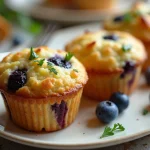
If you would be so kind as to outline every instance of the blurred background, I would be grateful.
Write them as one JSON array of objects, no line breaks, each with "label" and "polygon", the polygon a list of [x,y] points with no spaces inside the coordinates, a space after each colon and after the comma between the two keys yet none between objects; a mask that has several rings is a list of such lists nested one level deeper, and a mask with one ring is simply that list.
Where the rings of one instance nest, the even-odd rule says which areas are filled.
[{"label": "blurred background", "polygon": [[137,0],[78,0],[0,0],[0,52],[11,51],[16,47],[26,43],[27,42],[31,42],[36,37],[38,38],[43,36],[46,32],[50,35],[46,35],[48,40],[54,31],[59,30],[57,29],[65,28],[69,26],[73,26],[78,24],[82,24],[92,22],[101,22],[104,18],[109,17],[113,15],[127,11]]}]

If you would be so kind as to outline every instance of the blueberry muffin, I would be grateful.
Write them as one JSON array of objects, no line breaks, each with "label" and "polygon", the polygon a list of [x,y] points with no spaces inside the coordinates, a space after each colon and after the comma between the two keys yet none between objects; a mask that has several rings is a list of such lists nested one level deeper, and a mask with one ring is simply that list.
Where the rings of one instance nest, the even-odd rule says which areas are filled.
[{"label": "blueberry muffin", "polygon": [[144,71],[150,64],[150,5],[146,3],[142,2],[138,2],[127,12],[118,16],[116,16],[105,21],[104,26],[105,29],[108,30],[112,31],[113,30],[118,30],[125,31],[130,33],[141,40],[144,44],[147,51],[148,58],[143,67],[144,67]]},{"label": "blueberry muffin", "polygon": [[140,41],[129,34],[124,32],[114,31],[99,31],[97,32],[86,33],[78,37],[66,45],[66,51],[74,54],[85,67],[88,73],[89,79],[84,89],[84,94],[92,98],[100,100],[109,99],[111,94],[119,91],[130,95],[137,85],[142,65],[146,58],[145,50],[143,45]]},{"label": "blueberry muffin", "polygon": [[92,0],[94,1],[88,0],[90,1],[84,0],[74,0],[73,2],[75,3],[76,7],[81,9],[96,10],[101,10],[105,9],[103,10],[110,9],[116,6],[117,2],[117,0],[107,0],[109,1],[103,0]]},{"label": "blueberry muffin", "polygon": [[7,105],[12,119],[14,123],[23,128],[32,131],[36,131],[38,132],[43,130],[48,131],[54,131],[59,130],[66,127],[72,123],[78,111],[81,96],[83,88],[88,79],[87,74],[82,64],[74,57],[69,53],[59,50],[53,50],[45,46],[36,48],[26,49],[16,53],[11,53],[4,58],[0,63],[0,87],[1,91],[5,97],[5,102]]},{"label": "blueberry muffin", "polygon": [[90,1],[84,0],[46,0],[46,5],[50,5],[48,6],[57,8],[74,9],[81,9],[96,10],[106,9],[110,9],[115,7],[117,3],[117,0],[108,0],[110,1],[102,0],[96,0],[92,1],[88,0]]},{"label": "blueberry muffin", "polygon": [[47,4],[52,7],[57,8],[71,8],[72,6],[72,0],[47,0],[46,3]]}]

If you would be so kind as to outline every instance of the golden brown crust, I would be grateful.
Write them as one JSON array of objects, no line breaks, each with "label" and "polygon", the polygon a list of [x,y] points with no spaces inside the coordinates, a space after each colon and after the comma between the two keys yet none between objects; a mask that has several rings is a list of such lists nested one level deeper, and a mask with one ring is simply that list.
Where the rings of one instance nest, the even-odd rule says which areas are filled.
[{"label": "golden brown crust", "polygon": [[[47,47],[42,46],[42,47],[35,48],[34,50],[39,57],[34,60],[30,60],[29,59],[30,53],[30,49],[26,49],[22,51],[12,54],[7,55],[2,61],[0,64],[0,81],[1,83],[0,88],[3,90],[7,91],[7,87],[9,75],[15,70],[19,69],[23,69],[26,68],[27,70],[27,81],[25,85],[17,90],[14,94],[19,95],[22,97],[30,97],[39,98],[53,96],[62,96],[77,90],[82,87],[86,83],[88,78],[85,69],[81,63],[74,57],[71,58],[70,62],[72,65],[72,67],[68,69],[58,66],[55,65],[53,66],[57,72],[57,74],[54,73],[49,71],[49,67],[47,61],[50,58],[56,56],[54,55],[58,55],[61,57],[65,57],[66,53],[64,51],[58,50],[59,51],[50,49]],[[39,60],[45,58],[44,62],[42,66],[37,65],[36,61],[35,60]],[[77,72],[74,70],[75,68]]]},{"label": "golden brown crust", "polygon": [[[140,41],[129,34],[124,32],[114,31],[107,31],[101,30],[101,31],[90,33],[86,33],[76,38],[72,41],[66,45],[66,51],[73,53],[83,64],[88,72],[105,73],[103,74],[111,73],[122,72],[124,64],[128,61],[132,61],[135,65],[136,66],[141,64],[145,61],[146,57],[146,54],[145,49],[143,45]],[[107,40],[102,37],[106,36],[108,35],[114,35],[120,38],[116,39],[118,40]],[[129,45],[131,46],[129,50],[130,51],[124,51],[123,48],[124,45]]]}]

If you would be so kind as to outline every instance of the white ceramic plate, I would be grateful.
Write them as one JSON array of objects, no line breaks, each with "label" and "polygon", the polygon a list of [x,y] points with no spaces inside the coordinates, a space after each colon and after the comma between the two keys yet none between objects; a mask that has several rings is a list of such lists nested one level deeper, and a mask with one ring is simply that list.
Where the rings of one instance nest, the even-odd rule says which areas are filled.
[{"label": "white ceramic plate", "polygon": [[126,1],[122,0],[118,0],[118,5],[113,9],[97,11],[95,10],[78,10],[68,9],[54,8],[42,4],[43,0],[6,0],[7,3],[9,7],[17,11],[28,13],[30,15],[34,16],[34,17],[42,19],[55,21],[69,23],[77,23],[82,22],[95,21],[100,20],[107,16],[109,16],[116,13],[124,11],[130,7],[133,2],[135,2],[135,0]]},{"label": "white ceramic plate", "polygon": [[[120,114],[118,118],[108,125],[112,127],[114,123],[120,123],[125,127],[125,131],[115,134],[114,136],[101,139],[99,138],[103,132],[106,125],[102,124],[96,117],[95,113],[95,109],[98,102],[91,99],[84,97],[82,99],[80,110],[74,123],[67,128],[60,131],[49,133],[34,133],[26,131],[14,125],[12,121],[8,118],[3,102],[2,98],[0,96],[0,136],[16,142],[37,147],[47,148],[68,149],[78,149],[93,148],[104,147],[121,143],[139,138],[144,136],[150,134],[150,114],[143,117],[142,112],[145,107],[149,105],[149,88],[146,86],[144,78],[141,76],[138,88],[130,97],[130,104],[128,109],[124,113]],[[99,29],[99,24],[89,24],[91,25],[80,26],[58,31],[54,33],[48,45],[53,48],[58,48],[62,49],[66,43],[76,36],[80,34],[86,30],[94,31]],[[0,59],[1,59],[8,53],[0,53]]]}]

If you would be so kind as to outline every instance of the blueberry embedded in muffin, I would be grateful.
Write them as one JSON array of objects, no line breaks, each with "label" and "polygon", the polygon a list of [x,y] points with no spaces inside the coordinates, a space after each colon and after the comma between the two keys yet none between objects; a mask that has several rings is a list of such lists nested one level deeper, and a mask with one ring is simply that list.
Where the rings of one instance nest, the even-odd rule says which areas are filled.
[{"label": "blueberry embedded in muffin", "polygon": [[65,58],[62,57],[58,55],[56,55],[53,57],[48,59],[48,62],[52,62],[54,64],[58,66],[63,67],[68,69],[72,67],[71,63],[69,61],[73,55],[69,54],[66,54]]},{"label": "blueberry embedded in muffin", "polygon": [[63,100],[62,100],[60,104],[58,104],[56,103],[51,106],[53,111],[55,112],[55,115],[57,119],[58,124],[63,128],[65,125],[65,117],[68,110],[66,102]]},{"label": "blueberry embedded in muffin", "polygon": [[[67,53],[63,51],[59,50],[53,50],[46,47],[39,47],[37,48],[31,48],[7,55],[0,63],[0,83],[1,81],[0,89],[4,94],[6,98],[6,102],[10,110],[10,114],[12,119],[14,123],[23,128],[32,131],[42,131],[43,129],[46,131],[54,131],[62,129],[66,127],[71,124],[74,120],[78,111],[79,106],[83,88],[88,78],[84,67],[71,53]],[[37,119],[39,123],[37,125]]]},{"label": "blueberry embedded in muffin", "polygon": [[124,78],[126,74],[130,73],[135,71],[135,65],[132,61],[128,61],[124,63],[126,64],[123,66],[123,71],[121,75],[119,76],[122,78]]},{"label": "blueberry embedded in muffin", "polygon": [[119,15],[121,16],[117,16],[113,18],[113,21],[116,22],[120,22],[124,20],[124,15]]},{"label": "blueberry embedded in muffin", "polygon": [[14,71],[13,71],[9,77],[8,81],[8,85],[7,86],[9,91],[15,91],[22,87],[23,86],[24,86],[27,81],[27,75],[26,74],[27,70],[25,69],[20,69],[22,70],[19,69]]},{"label": "blueberry embedded in muffin", "polygon": [[105,35],[104,34],[103,39],[108,40],[110,40],[117,41],[119,38],[117,35],[113,34],[109,35]]}]

